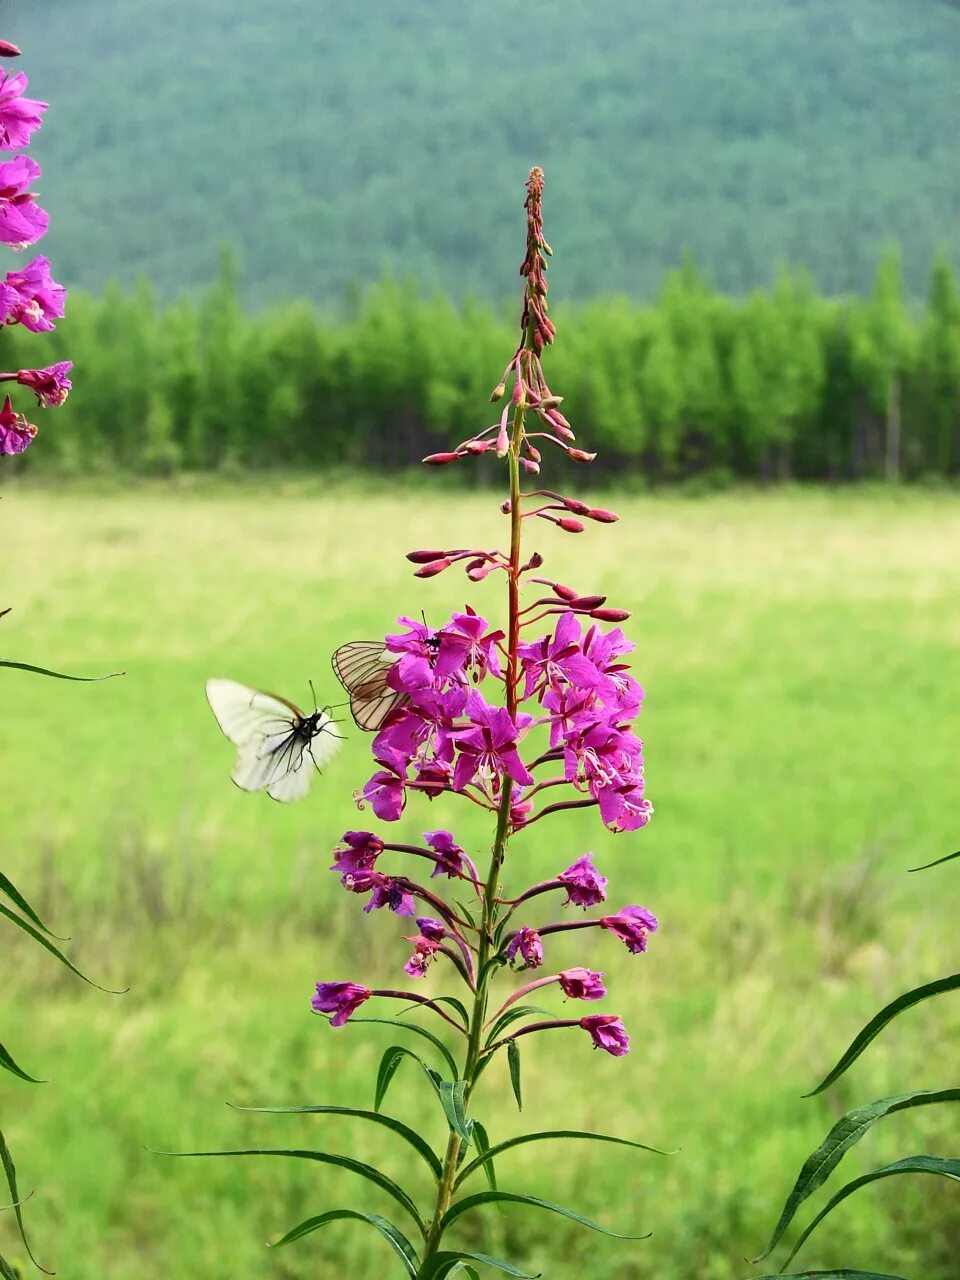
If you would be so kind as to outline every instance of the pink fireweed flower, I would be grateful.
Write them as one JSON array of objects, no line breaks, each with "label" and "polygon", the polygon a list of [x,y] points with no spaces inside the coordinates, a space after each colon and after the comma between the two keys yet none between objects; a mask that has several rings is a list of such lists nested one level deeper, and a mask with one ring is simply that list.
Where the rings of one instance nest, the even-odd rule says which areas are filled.
[{"label": "pink fireweed flower", "polygon": [[36,202],[36,195],[26,189],[41,173],[40,166],[27,156],[20,156],[10,161],[0,162],[0,242],[16,249],[22,249],[42,238],[48,228],[49,216]]},{"label": "pink fireweed flower", "polygon": [[451,833],[444,830],[437,830],[424,832],[424,838],[427,844],[438,856],[438,860],[431,874],[434,877],[444,874],[450,877],[459,876],[463,870],[464,850],[455,842]]},{"label": "pink fireweed flower", "polygon": [[568,894],[565,905],[572,905],[585,908],[597,905],[606,899],[605,887],[608,879],[599,874],[593,865],[591,852],[580,857],[556,878],[566,889]]},{"label": "pink fireweed flower", "polygon": [[404,967],[406,973],[413,978],[422,978],[440,947],[440,943],[423,934],[419,934],[405,938],[415,946],[413,953]]},{"label": "pink fireweed flower", "polygon": [[439,943],[446,937],[448,931],[443,923],[435,918],[427,917],[417,917],[416,922],[421,934],[432,942]]},{"label": "pink fireweed flower", "polygon": [[72,361],[63,361],[43,369],[21,369],[16,373],[0,374],[0,381],[14,381],[33,390],[41,407],[58,407],[64,403],[73,385],[67,376],[72,367]]},{"label": "pink fireweed flower", "polygon": [[399,655],[399,659],[389,674],[391,687],[403,692],[434,686],[435,677],[434,669],[439,647],[439,640],[436,632],[424,624],[405,616],[400,616],[397,622],[407,627],[406,631],[390,634],[385,637],[385,647],[388,652]]},{"label": "pink fireweed flower", "polygon": [[46,332],[54,329],[53,320],[64,317],[67,291],[51,278],[49,260],[40,254],[21,271],[8,273],[0,286],[0,324],[12,325],[19,323],[32,332]]},{"label": "pink fireweed flower", "polygon": [[378,763],[383,767],[372,776],[363,787],[362,796],[371,806],[377,817],[384,821],[398,821],[405,804],[405,784],[406,762],[398,752],[383,745],[378,751],[375,757]]},{"label": "pink fireweed flower", "polygon": [[605,998],[606,990],[602,982],[603,974],[579,967],[564,971],[558,975],[561,988],[568,998],[579,999],[590,1001]]},{"label": "pink fireweed flower", "polygon": [[23,97],[28,84],[27,76],[21,72],[10,76],[0,67],[0,150],[17,150],[28,146],[32,134],[41,124],[41,118],[48,104]]},{"label": "pink fireweed flower", "polygon": [[543,962],[543,948],[539,934],[529,927],[523,927],[511,936],[506,949],[506,956],[508,960],[513,960],[518,953],[527,968],[538,968]]},{"label": "pink fireweed flower", "polygon": [[496,643],[504,638],[503,630],[489,631],[487,622],[468,606],[466,612],[453,614],[450,623],[445,625],[439,633],[439,648],[435,669],[437,676],[454,675],[469,667],[476,682],[482,680],[488,671],[496,677],[502,672]]},{"label": "pink fireweed flower", "polygon": [[364,986],[350,982],[335,982],[329,983],[317,982],[316,993],[312,998],[311,1005],[315,1012],[333,1014],[329,1024],[334,1027],[342,1026],[351,1015],[372,995],[372,991]]},{"label": "pink fireweed flower", "polygon": [[614,914],[602,917],[599,922],[601,927],[608,930],[622,940],[631,953],[641,953],[647,951],[647,935],[658,930],[658,918],[642,906],[632,905],[622,908]]},{"label": "pink fireweed flower", "polygon": [[588,1015],[580,1020],[579,1025],[590,1033],[595,1048],[599,1048],[614,1056],[624,1056],[629,1050],[629,1037],[621,1019],[615,1015]]},{"label": "pink fireweed flower", "polygon": [[577,617],[571,613],[564,613],[558,620],[553,636],[546,636],[537,641],[519,646],[518,654],[525,676],[524,699],[529,698],[539,686],[541,701],[547,687],[561,687],[570,685],[580,690],[595,688],[599,681],[599,674],[595,666],[582,652],[580,647],[581,627]]},{"label": "pink fireweed flower", "polygon": [[383,841],[373,833],[366,831],[347,831],[341,838],[340,844],[333,850],[337,860],[329,869],[344,874],[355,874],[359,872],[371,870],[384,847]]},{"label": "pink fireweed flower", "polygon": [[530,725],[532,717],[519,712],[515,723],[506,708],[488,705],[477,690],[471,690],[466,699],[465,712],[475,728],[455,731],[450,736],[455,739],[458,752],[453,779],[454,790],[461,791],[476,779],[498,793],[501,774],[506,774],[522,785],[532,785],[534,780],[519,756],[517,749],[518,735]]},{"label": "pink fireweed flower", "polygon": [[21,415],[14,412],[9,396],[6,396],[0,412],[0,456],[11,456],[22,453],[30,444],[37,434],[37,428]]},{"label": "pink fireweed flower", "polygon": [[359,894],[371,891],[371,897],[362,909],[366,913],[386,907],[395,914],[402,916],[412,916],[415,912],[415,899],[398,879],[375,871],[361,871],[355,874],[346,874],[342,876],[341,882],[348,891]]}]

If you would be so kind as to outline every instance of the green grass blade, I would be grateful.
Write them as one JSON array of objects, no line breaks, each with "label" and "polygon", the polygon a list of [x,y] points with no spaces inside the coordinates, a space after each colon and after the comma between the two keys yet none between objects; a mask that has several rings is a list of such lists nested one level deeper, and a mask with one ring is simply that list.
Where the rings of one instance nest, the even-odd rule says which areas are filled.
[{"label": "green grass blade", "polygon": [[14,904],[22,914],[26,916],[34,925],[51,937],[59,941],[65,941],[70,940],[55,934],[41,919],[9,878],[0,871],[0,892],[4,893]]},{"label": "green grass blade", "polygon": [[438,1179],[442,1176],[442,1162],[424,1138],[414,1130],[393,1117],[383,1115],[378,1112],[337,1106],[316,1105],[310,1106],[275,1107],[233,1107],[236,1111],[253,1112],[264,1114],[327,1114],[361,1118],[389,1129],[402,1138],[420,1154]]},{"label": "green grass blade", "polygon": [[409,1213],[421,1234],[425,1234],[425,1227],[414,1201],[401,1187],[375,1167],[348,1157],[302,1149],[228,1149],[224,1150],[177,1152],[154,1152],[157,1154],[181,1158],[190,1157],[226,1157],[271,1156],[310,1160],[340,1167],[357,1174],[382,1189]]},{"label": "green grass blade", "polygon": [[827,1088],[846,1071],[891,1020],[907,1009],[931,997],[960,988],[960,974],[955,974],[911,990],[898,997],[877,1014],[856,1037],[834,1067],[814,1090],[803,1096],[811,1097]]},{"label": "green grass blade", "polygon": [[403,1264],[407,1274],[412,1278],[416,1277],[420,1261],[415,1249],[408,1239],[388,1220],[377,1214],[359,1212],[351,1209],[339,1209],[329,1211],[306,1220],[277,1240],[271,1247],[281,1247],[321,1228],[331,1221],[346,1219],[352,1219],[366,1222],[377,1230],[394,1250]]},{"label": "green grass blade", "polygon": [[477,1142],[478,1155],[458,1176],[455,1187],[459,1187],[471,1174],[508,1149],[532,1142],[550,1140],[586,1139],[631,1147],[666,1156],[676,1154],[641,1143],[613,1136],[584,1131],[569,1130],[535,1132],[514,1137],[491,1147],[483,1147]]},{"label": "green grass blade", "polygon": [[521,1074],[520,1065],[520,1050],[515,1040],[509,1040],[507,1047],[507,1055],[512,1088],[518,1107],[518,1111],[522,1111]]},{"label": "green grass blade", "polygon": [[439,1251],[426,1261],[417,1276],[416,1280],[441,1280],[454,1274],[458,1267],[466,1269],[464,1265],[467,1260],[477,1262],[518,1280],[538,1280],[540,1273],[528,1273],[508,1262],[482,1253],[462,1251]]},{"label": "green grass blade", "polygon": [[764,1260],[775,1248],[800,1205],[809,1195],[823,1184],[845,1155],[865,1134],[876,1121],[887,1115],[916,1107],[938,1103],[960,1101],[960,1088],[935,1091],[922,1090],[881,1099],[850,1111],[835,1124],[822,1143],[805,1162],[793,1188],[787,1198],[778,1223],[765,1250],[751,1261],[758,1263]]},{"label": "green grass blade", "polygon": [[395,1029],[399,1028],[419,1035],[431,1043],[441,1054],[450,1069],[451,1075],[454,1080],[460,1076],[456,1061],[444,1043],[435,1035],[427,1029],[419,1025],[395,1019],[384,1019],[369,1017],[352,1017],[347,1025],[366,1023],[385,1025]]},{"label": "green grass blade", "polygon": [[25,1250],[31,1260],[38,1269],[48,1275],[54,1274],[41,1265],[36,1258],[32,1250],[26,1235],[21,1206],[22,1201],[18,1189],[15,1164],[2,1132],[0,1130],[0,1162],[2,1166],[6,1182],[10,1192],[12,1203],[9,1207],[14,1211],[19,1234]]},{"label": "green grass blade", "polygon": [[589,1219],[572,1210],[537,1197],[514,1193],[488,1190],[465,1198],[451,1206],[442,1220],[442,1227],[445,1231],[451,1223],[464,1213],[490,1203],[515,1203],[540,1208],[560,1215],[611,1238],[630,1240],[646,1239],[649,1235],[634,1236],[621,1234],[605,1228]]},{"label": "green grass blade", "polygon": [[917,872],[935,867],[960,857],[960,850],[944,856],[922,865],[908,869],[910,873]]},{"label": "green grass blade", "polygon": [[0,902],[0,915],[5,916],[35,940],[56,958],[65,966],[86,983],[108,994],[123,994],[124,992],[105,988],[85,975],[47,938],[27,921],[18,916]]},{"label": "green grass blade", "polygon": [[34,1083],[44,1083],[45,1081],[34,1077],[25,1072],[16,1062],[2,1043],[0,1043],[0,1069],[4,1069],[27,1082]]},{"label": "green grass blade", "polygon": [[81,677],[58,672],[31,664],[7,660],[0,660],[0,667],[8,667],[63,680],[78,682],[98,682],[125,675],[125,672],[115,672],[97,677]]},{"label": "green grass blade", "polygon": [[902,1159],[880,1168],[853,1180],[840,1189],[804,1230],[782,1265],[787,1266],[820,1223],[844,1200],[861,1187],[888,1177],[909,1173],[922,1173],[942,1176],[960,1182],[960,1159],[943,1158],[920,1155]]}]

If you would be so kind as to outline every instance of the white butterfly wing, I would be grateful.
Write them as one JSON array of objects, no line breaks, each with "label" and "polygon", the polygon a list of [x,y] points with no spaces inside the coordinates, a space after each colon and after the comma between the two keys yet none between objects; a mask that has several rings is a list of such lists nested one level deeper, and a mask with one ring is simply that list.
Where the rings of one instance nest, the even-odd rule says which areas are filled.
[{"label": "white butterfly wing", "polygon": [[302,714],[296,707],[276,697],[228,679],[212,678],[206,682],[206,697],[223,734],[238,747],[244,748],[253,740],[259,742],[268,736],[288,734]]}]

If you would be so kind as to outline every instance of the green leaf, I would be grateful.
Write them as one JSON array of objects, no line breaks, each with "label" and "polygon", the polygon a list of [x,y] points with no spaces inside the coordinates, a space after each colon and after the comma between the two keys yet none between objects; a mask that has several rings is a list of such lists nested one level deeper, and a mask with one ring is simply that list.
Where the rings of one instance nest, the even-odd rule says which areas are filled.
[{"label": "green leaf", "polygon": [[462,1019],[465,1028],[468,1028],[470,1021],[468,1011],[462,1002],[457,998],[450,996],[433,996],[432,998],[435,1003],[445,1003],[454,1009]]},{"label": "green leaf", "polygon": [[468,1280],[480,1280],[479,1274],[472,1266],[461,1260],[454,1264],[446,1274],[449,1279],[459,1274],[466,1276]]},{"label": "green leaf", "polygon": [[584,1131],[555,1130],[535,1132],[514,1137],[492,1147],[481,1147],[481,1143],[477,1141],[478,1156],[460,1172],[454,1187],[460,1186],[471,1174],[508,1149],[532,1142],[559,1139],[586,1139],[623,1145],[662,1155],[676,1154],[641,1143],[613,1136]]},{"label": "green leaf", "polygon": [[823,1271],[807,1271],[800,1273],[778,1273],[774,1275],[752,1276],[749,1280],[905,1280],[904,1277],[853,1269],[841,1268],[842,1269]]},{"label": "green leaf", "polygon": [[420,1261],[415,1249],[408,1239],[388,1220],[376,1214],[370,1214],[348,1209],[339,1209],[329,1211],[306,1220],[277,1240],[272,1247],[279,1247],[295,1241],[335,1220],[352,1219],[366,1222],[375,1228],[391,1246],[400,1258],[408,1275],[412,1278],[416,1277]]},{"label": "green leaf", "polygon": [[54,1274],[40,1264],[33,1253],[27,1238],[21,1208],[21,1200],[17,1185],[16,1171],[14,1162],[1,1130],[0,1133],[0,1161],[10,1193],[12,1202],[11,1207],[15,1215],[19,1234],[26,1252],[31,1260],[38,1269],[48,1275]]},{"label": "green leaf", "polygon": [[960,988],[960,973],[938,980],[906,992],[890,1003],[871,1020],[856,1037],[834,1067],[814,1090],[803,1096],[811,1097],[822,1091],[839,1078],[862,1053],[888,1022],[905,1010],[927,999],[942,993]]},{"label": "green leaf", "polygon": [[44,923],[16,887],[4,874],[0,871],[0,889],[30,921],[48,935],[60,941],[67,941],[68,939],[55,934]]},{"label": "green leaf", "polygon": [[116,991],[103,987],[85,975],[55,946],[40,932],[27,921],[18,916],[0,902],[0,915],[5,916],[38,942],[64,965],[85,982],[94,987],[109,994],[123,994],[123,991]]},{"label": "green leaf", "polygon": [[793,1188],[787,1198],[779,1220],[766,1249],[752,1261],[757,1263],[768,1257],[778,1243],[800,1205],[809,1195],[823,1184],[849,1149],[855,1145],[875,1122],[889,1114],[916,1107],[944,1102],[960,1101],[960,1088],[935,1091],[918,1091],[877,1100],[847,1113],[832,1128],[822,1143],[805,1162]]},{"label": "green leaf", "polygon": [[498,968],[505,966],[507,962],[505,958],[502,954],[496,954],[492,956],[479,968],[477,976],[477,985],[478,989],[482,987],[490,974]]},{"label": "green leaf", "polygon": [[519,1280],[538,1280],[540,1273],[527,1273],[510,1263],[486,1254],[462,1251],[440,1251],[425,1261],[415,1280],[441,1280],[454,1274],[459,1265],[462,1269],[465,1260],[478,1262]]},{"label": "green leaf", "polygon": [[420,1232],[425,1235],[425,1227],[416,1205],[412,1199],[398,1184],[374,1167],[348,1157],[301,1149],[233,1149],[223,1150],[180,1152],[153,1152],[157,1154],[181,1158],[194,1157],[272,1156],[311,1160],[344,1168],[361,1176],[387,1193],[410,1214]]},{"label": "green leaf", "polygon": [[960,1182],[960,1159],[953,1159],[920,1155],[905,1158],[882,1167],[851,1181],[839,1190],[803,1231],[784,1262],[787,1266],[819,1224],[844,1200],[861,1187],[884,1178],[905,1173],[922,1173],[938,1175]]},{"label": "green leaf", "polygon": [[125,675],[125,672],[114,672],[98,677],[80,677],[62,673],[30,664],[7,660],[0,660],[0,667],[7,667],[22,670],[49,677],[76,682],[97,682]]},{"label": "green leaf", "polygon": [[522,1204],[540,1208],[560,1215],[609,1237],[628,1240],[646,1239],[649,1235],[638,1236],[624,1235],[605,1228],[574,1211],[537,1197],[501,1191],[488,1190],[467,1197],[453,1204],[442,1219],[441,1227],[445,1231],[453,1221],[464,1213],[486,1204],[498,1202]]},{"label": "green leaf", "polygon": [[0,1277],[4,1280],[20,1280],[20,1278],[6,1259],[0,1256]]},{"label": "green leaf", "polygon": [[518,1005],[511,1009],[500,1017],[493,1025],[485,1040],[485,1045],[490,1045],[498,1038],[503,1030],[514,1022],[523,1017],[537,1015],[549,1017],[555,1017],[555,1012],[539,1006],[531,1005]]},{"label": "green leaf", "polygon": [[464,1081],[449,1082],[440,1079],[437,1083],[439,1097],[451,1130],[456,1133],[468,1144],[471,1140],[473,1122],[466,1116],[464,1101],[466,1085]]},{"label": "green leaf", "polygon": [[0,1068],[4,1069],[27,1082],[36,1083],[43,1083],[43,1080],[33,1077],[27,1073],[18,1065],[2,1043],[0,1043]]},{"label": "green leaf", "polygon": [[233,1107],[234,1110],[267,1114],[327,1114],[361,1118],[388,1128],[402,1138],[421,1155],[438,1179],[442,1176],[443,1168],[441,1160],[426,1141],[414,1130],[395,1118],[372,1111],[335,1106],[316,1105],[316,1106],[271,1107]]},{"label": "green leaf", "polygon": [[520,1050],[515,1040],[509,1040],[507,1047],[507,1054],[511,1083],[518,1107],[518,1111],[522,1111],[521,1081],[520,1072]]},{"label": "green leaf", "polygon": [[449,1068],[453,1079],[457,1079],[460,1075],[455,1059],[446,1046],[439,1038],[427,1029],[417,1024],[402,1021],[395,1019],[385,1019],[370,1017],[353,1017],[347,1022],[349,1026],[364,1023],[379,1024],[412,1032],[427,1040],[440,1052]]},{"label": "green leaf", "polygon": [[910,873],[916,872],[935,867],[952,860],[960,857],[960,850],[944,856],[922,865],[909,869]]},{"label": "green leaf", "polygon": [[403,1058],[408,1057],[420,1066],[434,1090],[439,1095],[438,1081],[439,1077],[417,1054],[403,1046],[395,1045],[387,1048],[382,1056],[378,1072],[375,1090],[374,1111],[378,1112],[391,1082]]},{"label": "green leaf", "polygon": [[486,1129],[479,1121],[475,1121],[473,1132],[474,1140],[478,1153],[478,1158],[460,1174],[455,1184],[455,1190],[469,1173],[470,1169],[482,1166],[490,1188],[495,1191],[498,1189],[493,1158],[497,1151],[503,1149],[504,1143],[495,1149],[491,1147]]}]

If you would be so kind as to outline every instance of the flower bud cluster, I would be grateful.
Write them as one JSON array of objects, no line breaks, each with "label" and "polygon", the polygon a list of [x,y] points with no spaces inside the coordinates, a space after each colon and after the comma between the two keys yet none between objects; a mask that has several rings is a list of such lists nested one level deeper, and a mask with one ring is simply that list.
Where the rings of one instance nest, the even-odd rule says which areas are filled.
[{"label": "flower bud cluster", "polygon": [[[66,290],[52,278],[49,260],[40,254],[18,270],[8,271],[0,280],[0,327],[18,325],[36,333],[51,331],[65,312]],[[47,232],[49,217],[31,186],[41,175],[40,165],[24,154],[0,162],[0,243],[18,252],[36,243]],[[0,152],[20,151],[28,146],[34,132],[40,127],[47,104],[26,97],[27,77],[22,73],[10,75],[0,64]],[[0,372],[0,382],[11,382],[32,389],[41,408],[62,405],[72,385],[68,377],[72,363],[65,361],[46,368]],[[22,454],[36,436],[37,428],[15,409],[8,395],[0,408],[0,455]],[[0,57],[11,58],[20,55],[17,47],[0,39]]]}]

